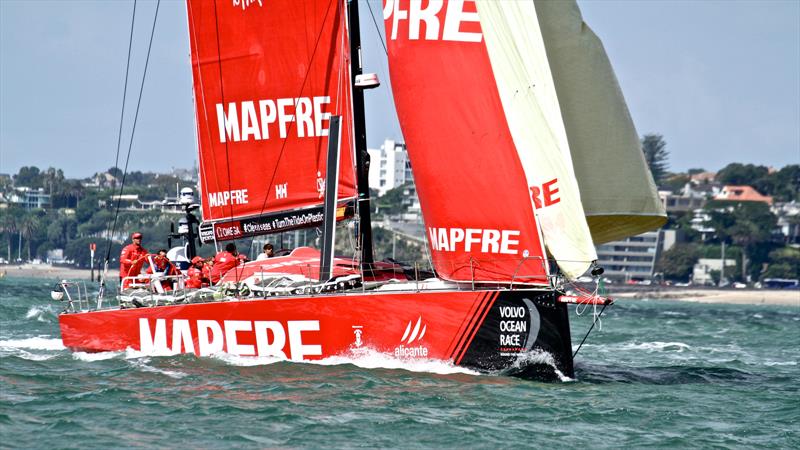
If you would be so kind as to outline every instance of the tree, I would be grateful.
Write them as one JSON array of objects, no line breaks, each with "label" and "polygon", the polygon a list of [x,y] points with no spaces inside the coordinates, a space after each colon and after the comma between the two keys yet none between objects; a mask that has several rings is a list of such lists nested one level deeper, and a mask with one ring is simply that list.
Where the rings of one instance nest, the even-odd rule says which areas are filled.
[{"label": "tree", "polygon": [[31,259],[31,244],[35,233],[40,230],[40,219],[32,212],[24,215],[21,219],[18,226],[20,234],[27,244],[27,255],[29,262]]},{"label": "tree", "polygon": [[687,281],[692,273],[694,266],[699,258],[699,251],[697,246],[693,244],[677,244],[662,254],[657,264],[657,270],[664,274],[665,279]]},{"label": "tree", "polygon": [[5,234],[7,239],[7,261],[12,261],[11,255],[12,243],[14,234],[18,233],[17,222],[17,218],[20,217],[21,211],[16,208],[7,208],[0,216],[0,233]]},{"label": "tree", "polygon": [[768,253],[778,245],[774,242],[772,232],[775,228],[777,223],[777,217],[772,214],[767,203],[747,201],[743,202],[711,201],[705,204],[711,219],[709,223],[716,231],[716,237],[719,242],[734,243],[740,246],[744,250],[744,255],[749,261],[749,275],[757,277],[760,271],[760,267],[769,260]]},{"label": "tree", "polygon": [[784,247],[770,252],[769,257],[769,263],[767,268],[761,276],[761,279],[768,278],[777,278],[800,279],[800,250],[789,247]]},{"label": "tree", "polygon": [[19,169],[18,174],[14,176],[14,184],[18,187],[23,187],[37,188],[42,187],[42,177],[39,168],[34,166],[25,166]]},{"label": "tree", "polygon": [[767,167],[750,164],[731,163],[726,166],[717,173],[716,180],[724,184],[737,185],[754,185],[756,181],[761,179],[767,176],[769,171]]},{"label": "tree", "polygon": [[687,173],[689,176],[706,172],[706,170],[702,168],[691,168],[689,169],[688,169]]},{"label": "tree", "polygon": [[641,141],[643,153],[654,180],[657,185],[661,185],[668,173],[668,163],[667,161],[669,153],[666,149],[666,142],[661,134],[646,134]]}]

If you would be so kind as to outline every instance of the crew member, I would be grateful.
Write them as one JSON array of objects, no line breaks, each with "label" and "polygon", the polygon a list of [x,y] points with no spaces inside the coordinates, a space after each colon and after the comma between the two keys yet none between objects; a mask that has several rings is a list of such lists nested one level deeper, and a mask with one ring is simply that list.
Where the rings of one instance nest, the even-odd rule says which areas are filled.
[{"label": "crew member", "polygon": [[238,252],[234,243],[228,243],[225,248],[225,250],[220,252],[215,256],[210,279],[212,284],[216,284],[226,272],[235,267],[239,264]]},{"label": "crew member", "polygon": [[[123,289],[128,288],[132,281],[133,280],[124,278],[139,275],[141,268],[140,261],[148,255],[147,250],[141,246],[142,234],[138,232],[134,232],[131,236],[132,243],[123,248],[120,255],[120,270],[119,274]],[[135,270],[135,273],[129,273],[134,266],[138,266],[138,270]]]},{"label": "crew member", "polygon": [[186,288],[196,289],[209,286],[210,272],[209,266],[205,264],[205,260],[201,256],[196,256],[191,261],[192,265],[187,272],[187,279],[185,283]]},{"label": "crew member", "polygon": [[264,260],[273,257],[274,255],[273,245],[270,243],[266,243],[263,247],[263,253],[259,254],[256,260]]},{"label": "crew member", "polygon": [[[148,268],[147,273],[151,274],[156,272],[165,277],[182,275],[180,271],[168,258],[166,249],[159,249],[158,254],[153,257],[151,267]],[[161,281],[162,287],[166,290],[172,290],[172,286],[173,280],[166,279]]]}]

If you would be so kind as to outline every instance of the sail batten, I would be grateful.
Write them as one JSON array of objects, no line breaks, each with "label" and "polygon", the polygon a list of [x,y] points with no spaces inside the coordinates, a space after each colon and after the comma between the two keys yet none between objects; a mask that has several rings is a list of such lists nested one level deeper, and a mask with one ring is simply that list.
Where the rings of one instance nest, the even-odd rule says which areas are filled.
[{"label": "sail batten", "polygon": [[[343,0],[316,0],[311,1],[274,0],[248,3],[246,9],[224,0],[187,0],[197,120],[203,220],[208,223],[226,222],[235,227],[239,221],[263,224],[252,228],[259,233],[267,228],[259,218],[280,220],[290,218],[298,211],[314,211],[322,206],[326,161],[327,130],[331,115],[342,116],[342,158],[337,191],[340,199],[353,199],[357,197],[352,144],[352,97],[349,72],[349,45]],[[247,234],[240,228],[231,234],[238,237]]]}]

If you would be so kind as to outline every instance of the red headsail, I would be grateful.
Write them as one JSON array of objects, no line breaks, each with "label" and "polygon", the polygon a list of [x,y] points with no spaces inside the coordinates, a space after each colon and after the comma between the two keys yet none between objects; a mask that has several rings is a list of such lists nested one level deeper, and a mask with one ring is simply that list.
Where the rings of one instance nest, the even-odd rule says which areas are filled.
[{"label": "red headsail", "polygon": [[543,258],[544,254],[528,183],[509,129],[484,42],[475,3],[462,1],[424,2],[389,0],[385,2],[384,13],[392,88],[399,119],[411,161],[434,264],[439,276],[446,279],[527,283],[545,283],[547,270]]},{"label": "red headsail", "polygon": [[[321,205],[325,173],[328,123],[331,115],[342,115],[342,146],[339,199],[353,199],[356,195],[353,156],[348,32],[345,19],[346,11],[342,0],[277,0],[259,1],[237,0],[187,0],[198,130],[200,181],[204,220],[214,222],[228,220],[225,235],[215,229],[216,238],[221,239],[273,232],[303,224],[310,225],[318,214],[306,213]],[[251,222],[246,230],[244,218],[255,218],[269,216],[269,221]],[[294,216],[279,214],[289,210]]]}]

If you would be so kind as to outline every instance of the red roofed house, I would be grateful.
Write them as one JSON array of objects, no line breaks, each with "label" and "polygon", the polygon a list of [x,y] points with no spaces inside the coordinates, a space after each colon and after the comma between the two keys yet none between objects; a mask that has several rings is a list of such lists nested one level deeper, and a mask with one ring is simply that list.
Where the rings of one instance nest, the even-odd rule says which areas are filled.
[{"label": "red roofed house", "polygon": [[715,200],[740,201],[757,201],[767,203],[768,205],[772,205],[774,199],[770,196],[765,196],[756,191],[755,189],[750,186],[744,185],[740,186],[734,185],[726,185],[719,194],[714,197]]}]

